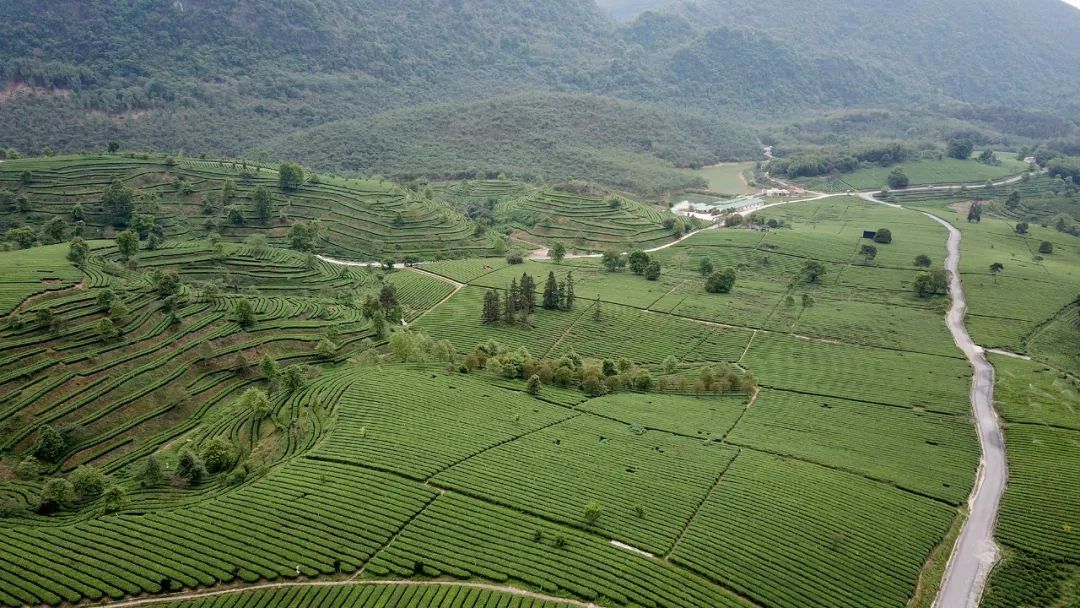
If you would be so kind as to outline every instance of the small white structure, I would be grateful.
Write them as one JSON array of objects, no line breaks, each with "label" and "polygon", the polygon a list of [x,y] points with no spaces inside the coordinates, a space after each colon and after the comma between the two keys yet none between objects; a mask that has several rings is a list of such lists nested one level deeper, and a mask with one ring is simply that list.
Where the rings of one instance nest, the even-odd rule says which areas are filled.
[{"label": "small white structure", "polygon": [[770,197],[784,197],[791,196],[792,192],[788,189],[776,188],[772,188],[768,189],[761,190],[761,196]]}]

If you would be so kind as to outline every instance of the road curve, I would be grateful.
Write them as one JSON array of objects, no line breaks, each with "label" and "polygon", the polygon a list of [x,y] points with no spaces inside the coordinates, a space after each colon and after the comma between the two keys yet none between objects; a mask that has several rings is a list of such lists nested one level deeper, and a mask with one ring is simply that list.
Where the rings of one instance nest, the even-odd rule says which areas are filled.
[{"label": "road curve", "polygon": [[989,574],[1000,554],[994,536],[998,510],[1007,480],[1007,458],[999,419],[993,405],[994,370],[987,360],[983,349],[974,343],[967,331],[964,322],[967,306],[959,272],[961,233],[947,221],[930,213],[923,213],[948,228],[949,233],[945,266],[950,275],[951,305],[947,315],[947,325],[956,343],[974,368],[970,397],[981,450],[981,457],[975,485],[968,502],[969,513],[951,553],[933,608],[977,608]]}]

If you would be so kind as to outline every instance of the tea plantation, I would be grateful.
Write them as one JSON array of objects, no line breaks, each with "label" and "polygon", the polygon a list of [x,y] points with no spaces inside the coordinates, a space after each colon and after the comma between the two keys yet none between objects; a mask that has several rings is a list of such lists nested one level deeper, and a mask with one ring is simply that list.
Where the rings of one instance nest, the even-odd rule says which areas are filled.
[{"label": "tea plantation", "polygon": [[[739,227],[705,227],[682,241],[669,212],[613,193],[485,179],[420,187],[310,175],[237,162],[144,155],[103,155],[6,161],[0,167],[7,237],[0,255],[0,494],[0,605],[309,606],[405,607],[902,608],[930,606],[975,481],[981,455],[970,408],[971,367],[944,323],[949,298],[942,285],[917,290],[944,261],[945,228],[921,214],[842,195],[766,209]],[[1033,571],[1069,596],[1080,564],[1077,391],[1075,281],[1080,254],[1075,237],[1040,227],[1023,237],[992,216],[970,225],[949,216],[963,231],[962,278],[970,296],[970,331],[982,345],[1021,349],[1034,360],[993,354],[1011,469],[997,532],[1006,554],[987,591],[987,605],[1010,606]],[[1055,242],[1054,257],[1022,255],[1031,238]],[[571,252],[565,257],[504,255],[557,246]],[[869,255],[864,230],[893,233]],[[948,216],[950,202],[920,198],[917,205]],[[991,275],[988,264],[1001,257],[1006,269]]]}]

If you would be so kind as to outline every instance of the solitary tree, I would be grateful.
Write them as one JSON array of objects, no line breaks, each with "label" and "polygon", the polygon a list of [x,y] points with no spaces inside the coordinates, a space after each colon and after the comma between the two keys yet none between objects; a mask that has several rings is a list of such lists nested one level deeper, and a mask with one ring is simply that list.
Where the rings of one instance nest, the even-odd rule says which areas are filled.
[{"label": "solitary tree", "polygon": [[1042,254],[1052,254],[1054,250],[1053,242],[1047,241],[1042,241],[1039,246],[1038,251]]},{"label": "solitary tree", "polygon": [[161,484],[165,479],[165,477],[162,466],[158,458],[151,453],[143,462],[136,476],[144,487],[152,487]]},{"label": "solitary tree", "polygon": [[119,252],[125,259],[130,259],[137,254],[139,247],[139,238],[137,233],[131,230],[125,230],[117,235],[116,240],[116,245]]},{"label": "solitary tree", "polygon": [[707,278],[705,286],[706,291],[710,293],[730,293],[733,288],[737,277],[736,272],[733,268],[726,268],[722,270],[714,272]]},{"label": "solitary tree", "polygon": [[268,354],[264,354],[260,362],[260,369],[263,376],[267,381],[272,381],[276,376],[278,372],[277,362]]},{"label": "solitary tree", "polygon": [[251,303],[247,298],[240,298],[235,302],[233,309],[235,320],[238,324],[245,328],[249,327],[255,323],[256,319],[254,308]]},{"label": "solitary tree", "polygon": [[953,139],[948,142],[947,147],[947,155],[950,157],[962,160],[967,160],[973,152],[974,145],[969,139]]},{"label": "solitary tree", "polygon": [[627,262],[626,259],[616,250],[612,249],[604,252],[601,258],[601,265],[609,272],[614,272],[626,266]]},{"label": "solitary tree", "polygon": [[805,281],[809,283],[815,283],[828,272],[823,263],[815,260],[809,260],[804,263],[802,270],[802,275]]},{"label": "solitary tree", "polygon": [[39,460],[45,462],[56,462],[59,458],[63,456],[67,448],[67,442],[63,435],[57,430],[51,426],[45,425],[39,430],[37,439],[31,449],[31,454]]},{"label": "solitary tree", "polygon": [[219,436],[212,439],[205,444],[200,451],[200,456],[203,460],[209,474],[227,470],[231,468],[235,462],[238,454],[235,445],[227,439]]},{"label": "solitary tree", "polygon": [[661,267],[660,262],[652,259],[646,267],[644,275],[647,280],[654,281],[659,280],[661,273]]},{"label": "solitary tree", "polygon": [[997,278],[1000,273],[1005,269],[1004,264],[999,262],[995,262],[990,265],[989,269],[991,273],[994,278],[995,283],[997,282]]},{"label": "solitary tree", "polygon": [[129,222],[134,211],[134,191],[126,186],[120,179],[116,177],[105,190],[102,197],[102,204],[105,210],[116,224],[124,226]]},{"label": "solitary tree", "polygon": [[910,182],[908,177],[901,168],[897,167],[891,171],[887,178],[888,187],[894,190],[907,188]]},{"label": "solitary tree", "polygon": [[252,194],[253,207],[256,215],[262,224],[268,223],[273,216],[275,210],[271,193],[269,189],[261,185],[255,188]]},{"label": "solitary tree", "polygon": [[102,341],[108,342],[113,340],[118,337],[119,333],[112,319],[105,317],[99,320],[96,325],[97,332]]},{"label": "solitary tree", "polygon": [[192,485],[197,485],[207,476],[208,472],[202,458],[189,448],[184,448],[178,453],[177,468],[177,475]]},{"label": "solitary tree", "polygon": [[596,500],[592,500],[585,505],[584,515],[586,522],[590,525],[594,525],[598,521],[602,514],[603,510],[601,503]]},{"label": "solitary tree", "polygon": [[558,242],[551,246],[549,252],[549,256],[556,264],[560,264],[566,256],[566,247],[561,243]]},{"label": "solitary tree", "polygon": [[970,223],[981,223],[982,206],[979,202],[974,202],[970,205],[967,217],[967,221]]},{"label": "solitary tree", "polygon": [[879,228],[874,237],[874,242],[881,244],[887,244],[891,243],[892,239],[891,230],[887,228]]},{"label": "solitary tree", "polygon": [[542,384],[539,376],[535,374],[528,379],[526,387],[526,391],[531,395],[538,395],[540,392]]},{"label": "solitary tree", "polygon": [[627,262],[630,270],[636,274],[643,274],[650,261],[650,259],[647,253],[640,249],[636,249],[629,253]]},{"label": "solitary tree", "polygon": [[282,163],[279,168],[279,185],[282,190],[296,190],[301,186],[304,180],[304,173],[303,169],[299,164],[293,163]]},{"label": "solitary tree", "polygon": [[271,409],[271,405],[267,394],[263,391],[256,388],[249,388],[243,394],[240,399],[240,409],[247,412],[256,420],[260,420],[266,418],[269,414]]},{"label": "solitary tree", "polygon": [[92,498],[98,496],[104,491],[107,481],[105,476],[100,470],[95,467],[87,465],[81,465],[68,476],[68,480],[71,482],[77,496],[81,499]]},{"label": "solitary tree", "polygon": [[924,254],[917,256],[914,261],[914,265],[918,267],[927,268],[932,264],[931,258]]},{"label": "solitary tree", "polygon": [[1028,233],[1029,228],[1029,224],[1026,222],[1019,222],[1015,228],[1015,232],[1018,234],[1024,235]]},{"label": "solitary tree", "polygon": [[79,237],[75,237],[70,241],[67,257],[68,260],[77,267],[81,268],[85,263],[89,255],[90,250],[88,245],[85,240]]},{"label": "solitary tree", "polygon": [[1015,210],[1019,206],[1021,201],[1021,197],[1019,191],[1013,190],[1006,199],[1005,203],[1005,207],[1009,210]]},{"label": "solitary tree", "polygon": [[713,265],[708,257],[703,257],[700,261],[698,267],[699,273],[703,276],[708,276],[713,273],[714,269]]}]

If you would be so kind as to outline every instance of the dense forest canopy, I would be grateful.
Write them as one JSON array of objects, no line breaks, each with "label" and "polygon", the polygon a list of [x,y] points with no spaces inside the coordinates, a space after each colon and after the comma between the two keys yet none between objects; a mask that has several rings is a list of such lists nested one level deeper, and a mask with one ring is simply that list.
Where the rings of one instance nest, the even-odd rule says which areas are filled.
[{"label": "dense forest canopy", "polygon": [[[286,160],[292,154],[283,141],[300,151],[320,145],[315,138],[348,120],[348,132],[387,134],[386,145],[401,150],[445,141],[439,125],[454,111],[473,124],[493,111],[475,102],[551,93],[604,97],[706,115],[724,123],[750,125],[761,139],[823,144],[862,138],[939,140],[962,134],[977,142],[1016,147],[1038,140],[1076,140],[1080,110],[1080,12],[1055,0],[983,0],[885,2],[747,0],[453,0],[384,2],[377,0],[142,0],[107,2],[11,0],[0,5],[0,122],[0,145],[31,153],[99,149],[114,139],[128,147],[256,157],[265,149]],[[454,167],[429,159],[407,168],[389,157],[373,163],[372,143],[354,142],[349,159],[309,158],[325,169],[445,174],[468,166],[496,171],[489,152],[466,155]],[[647,153],[655,168],[720,160],[692,151]],[[556,150],[597,146],[597,142],[558,140],[559,146],[532,149],[543,164],[554,169]],[[550,114],[552,132],[576,138],[575,111]],[[440,103],[440,109],[410,114],[409,142],[394,139],[405,131],[397,109]],[[820,116],[847,115],[824,135]],[[747,158],[757,158],[757,148],[740,144]]]}]

